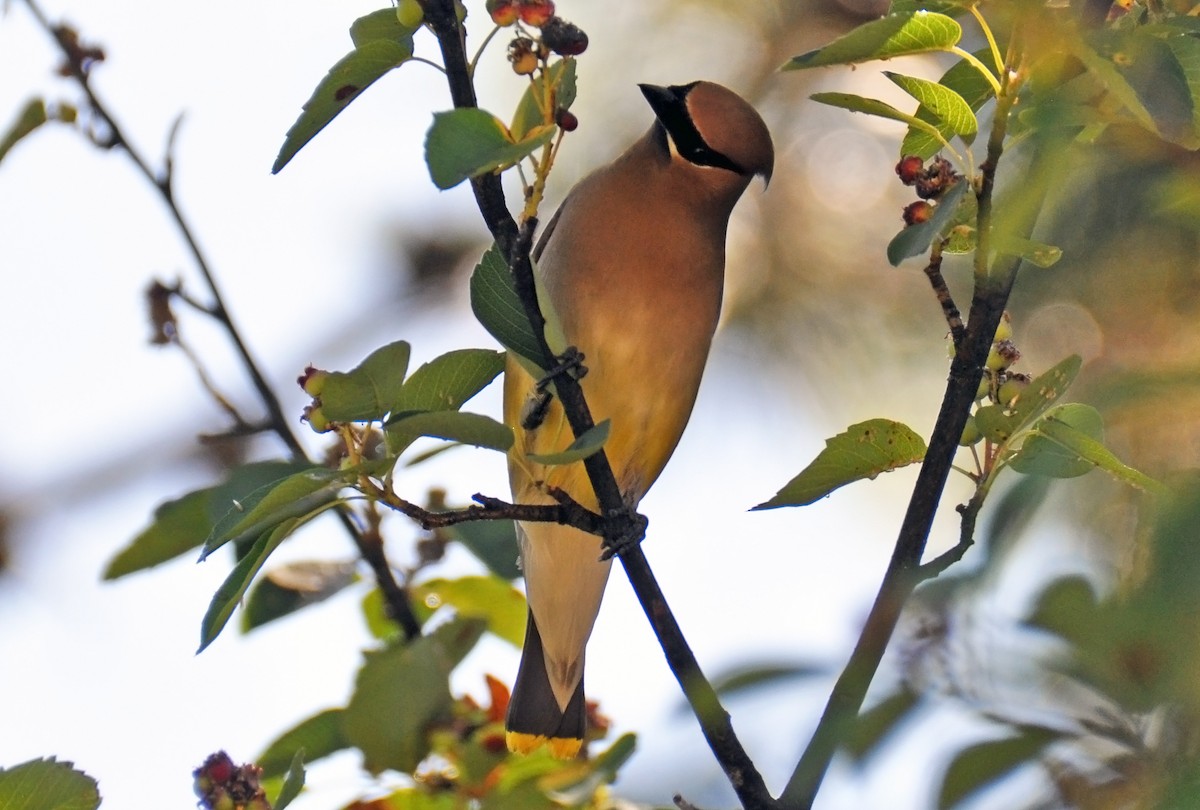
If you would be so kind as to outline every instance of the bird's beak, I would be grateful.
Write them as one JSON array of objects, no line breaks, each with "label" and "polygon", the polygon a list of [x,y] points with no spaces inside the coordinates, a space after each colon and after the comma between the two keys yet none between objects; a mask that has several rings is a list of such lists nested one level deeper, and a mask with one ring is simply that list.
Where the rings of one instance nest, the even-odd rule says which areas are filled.
[{"label": "bird's beak", "polygon": [[659,119],[677,113],[680,103],[680,99],[670,88],[648,84],[638,84],[639,88],[656,115]]}]

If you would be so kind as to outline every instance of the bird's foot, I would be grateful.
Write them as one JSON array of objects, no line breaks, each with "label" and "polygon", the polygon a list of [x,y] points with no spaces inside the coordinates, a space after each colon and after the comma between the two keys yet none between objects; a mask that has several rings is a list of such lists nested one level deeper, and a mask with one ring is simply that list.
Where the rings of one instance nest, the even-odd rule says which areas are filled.
[{"label": "bird's foot", "polygon": [[583,365],[584,355],[576,346],[569,346],[557,358],[558,364],[550,369],[546,373],[536,384],[538,391],[544,391],[549,384],[556,378],[569,372],[577,379],[581,379],[587,374],[587,368]]},{"label": "bird's foot", "polygon": [[643,541],[648,525],[648,518],[629,507],[607,513],[608,524],[615,530],[604,532],[602,542],[603,550],[600,558],[601,562],[609,560],[616,556],[621,556],[636,547]]}]

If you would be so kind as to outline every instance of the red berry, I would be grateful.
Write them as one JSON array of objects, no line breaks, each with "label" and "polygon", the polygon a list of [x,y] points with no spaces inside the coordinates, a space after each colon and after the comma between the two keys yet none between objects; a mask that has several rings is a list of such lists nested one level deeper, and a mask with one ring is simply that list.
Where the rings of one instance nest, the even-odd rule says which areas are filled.
[{"label": "red berry", "polygon": [[923,160],[918,156],[914,155],[910,155],[902,158],[895,167],[896,172],[903,184],[911,186],[916,183],[924,168]]},{"label": "red berry", "polygon": [[486,8],[494,23],[499,26],[506,27],[515,23],[519,17],[519,13],[517,0],[487,0]]},{"label": "red berry", "polygon": [[578,118],[568,110],[560,108],[556,111],[555,120],[558,126],[563,130],[567,132],[575,131],[579,123]]},{"label": "red berry", "polygon": [[520,0],[519,15],[522,22],[528,25],[539,28],[555,14],[555,6],[553,0]]},{"label": "red berry", "polygon": [[906,224],[910,226],[926,222],[932,216],[933,208],[928,202],[922,201],[916,201],[906,206],[903,212],[903,218]]}]

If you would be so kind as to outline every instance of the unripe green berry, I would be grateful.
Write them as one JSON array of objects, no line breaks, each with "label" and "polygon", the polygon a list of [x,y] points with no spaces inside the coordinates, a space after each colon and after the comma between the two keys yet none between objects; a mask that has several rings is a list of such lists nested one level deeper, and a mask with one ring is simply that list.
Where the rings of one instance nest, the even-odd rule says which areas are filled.
[{"label": "unripe green berry", "polygon": [[1007,340],[1011,340],[1013,333],[1011,322],[1011,316],[1007,310],[1003,312],[1001,320],[998,326],[992,342],[997,342]]},{"label": "unripe green berry", "polygon": [[310,365],[305,368],[302,375],[297,378],[297,382],[306,393],[315,398],[320,396],[325,383],[329,376],[329,371],[320,370]]},{"label": "unripe green berry", "polygon": [[420,27],[424,19],[424,11],[418,0],[399,0],[396,9],[397,18],[401,26],[414,30]]},{"label": "unripe green berry", "polygon": [[966,447],[976,444],[983,437],[976,423],[975,416],[972,414],[967,421],[959,441],[959,445]]},{"label": "unripe green berry", "polygon": [[1024,374],[1016,373],[1008,375],[997,391],[997,399],[1000,404],[1008,407],[1014,404],[1031,382],[1031,376]]},{"label": "unripe green berry", "polygon": [[992,376],[986,369],[978,386],[975,398],[977,402],[988,396],[991,392],[992,388]]},{"label": "unripe green berry", "polygon": [[312,430],[317,433],[324,433],[329,432],[332,428],[332,424],[325,415],[322,408],[319,404],[314,404],[305,407],[301,419],[309,424]]},{"label": "unripe green berry", "polygon": [[992,345],[986,363],[986,368],[993,372],[1003,371],[1017,361],[1022,356],[1020,352],[1010,340],[1001,340]]}]

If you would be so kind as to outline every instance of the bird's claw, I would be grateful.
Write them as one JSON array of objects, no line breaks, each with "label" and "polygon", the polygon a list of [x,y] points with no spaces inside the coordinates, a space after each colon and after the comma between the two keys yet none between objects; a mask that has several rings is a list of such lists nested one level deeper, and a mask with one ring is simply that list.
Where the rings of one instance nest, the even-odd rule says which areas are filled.
[{"label": "bird's claw", "polygon": [[622,510],[613,511],[608,514],[609,524],[617,531],[605,531],[602,542],[603,550],[600,558],[601,562],[607,561],[616,556],[621,556],[636,547],[644,540],[649,519],[628,507]]},{"label": "bird's claw", "polygon": [[566,373],[572,372],[576,379],[581,379],[587,374],[587,368],[583,365],[584,355],[576,346],[569,346],[557,358],[558,364],[547,371],[545,375],[536,382],[537,391],[544,391],[549,384],[556,378]]}]

